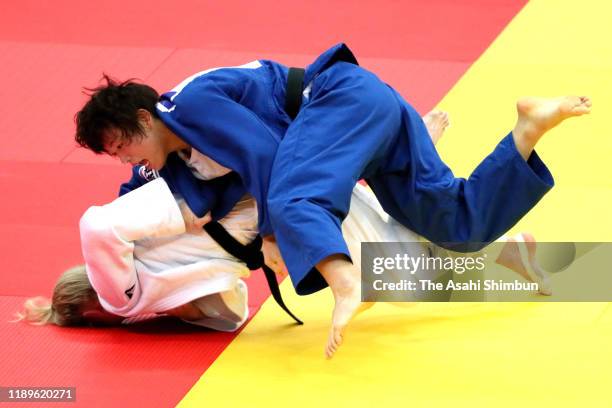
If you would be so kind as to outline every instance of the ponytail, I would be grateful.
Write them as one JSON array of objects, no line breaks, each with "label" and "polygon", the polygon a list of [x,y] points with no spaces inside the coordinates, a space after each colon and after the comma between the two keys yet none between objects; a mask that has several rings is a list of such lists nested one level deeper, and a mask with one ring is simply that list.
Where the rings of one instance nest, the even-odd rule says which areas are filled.
[{"label": "ponytail", "polygon": [[91,285],[87,276],[85,266],[81,265],[70,269],[66,271],[61,275],[56,284],[53,293],[52,300],[42,297],[36,297],[26,300],[23,306],[23,310],[16,314],[17,318],[16,321],[24,321],[36,325],[55,324],[61,326],[71,326],[78,325],[83,323],[83,312],[86,305],[95,300],[97,296]]}]

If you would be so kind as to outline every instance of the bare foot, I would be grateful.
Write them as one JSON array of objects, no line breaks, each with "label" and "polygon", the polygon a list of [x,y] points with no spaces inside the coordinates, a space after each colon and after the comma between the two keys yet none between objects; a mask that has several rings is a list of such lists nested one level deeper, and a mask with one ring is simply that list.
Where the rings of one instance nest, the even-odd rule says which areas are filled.
[{"label": "bare foot", "polygon": [[449,119],[447,113],[439,110],[433,110],[423,116],[423,120],[428,131],[431,137],[435,146],[439,140],[442,136],[444,132],[449,125]]},{"label": "bare foot", "polygon": [[528,97],[520,99],[517,103],[518,118],[517,123],[513,131],[514,140],[518,150],[526,161],[533,149],[544,133],[556,126],[566,119],[575,116],[579,116],[590,113],[592,103],[588,97],[568,96],[555,98],[542,98]]},{"label": "bare foot", "polygon": [[335,297],[335,305],[332,317],[332,324],[325,350],[326,358],[331,359],[343,342],[346,327],[351,320],[360,313],[372,307],[375,304],[371,302],[361,302],[359,290],[358,288],[356,295],[349,293],[345,296]]},{"label": "bare foot", "polygon": [[495,262],[514,271],[527,280],[538,284],[538,290],[541,295],[551,295],[552,291],[548,280],[539,266],[535,257],[536,253],[536,241],[532,234],[526,233],[522,233],[516,236],[508,238]]},{"label": "bare foot", "polygon": [[325,354],[328,359],[333,357],[343,341],[345,330],[348,324],[356,315],[373,306],[373,303],[367,302],[361,302],[360,279],[360,271],[351,263],[343,257],[333,256],[317,264],[317,268],[321,273],[331,288],[335,302],[335,306],[332,315],[332,322],[325,350]]}]

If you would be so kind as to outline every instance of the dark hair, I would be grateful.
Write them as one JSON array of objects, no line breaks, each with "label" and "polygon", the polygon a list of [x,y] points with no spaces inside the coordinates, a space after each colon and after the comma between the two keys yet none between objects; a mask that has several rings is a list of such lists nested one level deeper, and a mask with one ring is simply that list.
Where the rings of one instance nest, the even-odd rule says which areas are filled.
[{"label": "dark hair", "polygon": [[75,140],[79,145],[87,148],[96,153],[104,153],[104,133],[110,129],[117,129],[125,140],[144,135],[143,130],[138,119],[138,109],[144,109],[150,112],[154,117],[158,117],[155,107],[159,97],[158,92],[149,86],[135,82],[131,79],[123,82],[119,82],[104,74],[102,80],[107,83],[95,88],[85,88],[85,93],[90,96],[89,100],[75,116],[76,130]]}]

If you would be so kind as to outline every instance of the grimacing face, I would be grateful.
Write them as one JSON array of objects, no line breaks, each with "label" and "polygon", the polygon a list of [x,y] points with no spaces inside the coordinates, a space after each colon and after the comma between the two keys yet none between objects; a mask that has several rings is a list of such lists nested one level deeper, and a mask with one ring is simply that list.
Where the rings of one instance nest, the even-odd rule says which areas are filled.
[{"label": "grimacing face", "polygon": [[116,129],[112,129],[106,132],[105,138],[104,149],[110,156],[118,158],[123,164],[128,163],[132,165],[141,165],[145,166],[150,170],[160,170],[165,164],[167,157],[162,140],[153,127],[148,127],[144,126],[144,135],[137,135],[129,141],[123,138],[120,131]]},{"label": "grimacing face", "polygon": [[143,109],[139,109],[138,114],[138,120],[143,134],[135,135],[129,139],[125,138],[119,130],[111,128],[105,132],[104,139],[104,149],[108,154],[121,160],[121,163],[129,163],[133,165],[141,164],[151,170],[160,170],[166,163],[168,156],[164,135],[163,127],[159,121],[153,118],[150,112]]}]

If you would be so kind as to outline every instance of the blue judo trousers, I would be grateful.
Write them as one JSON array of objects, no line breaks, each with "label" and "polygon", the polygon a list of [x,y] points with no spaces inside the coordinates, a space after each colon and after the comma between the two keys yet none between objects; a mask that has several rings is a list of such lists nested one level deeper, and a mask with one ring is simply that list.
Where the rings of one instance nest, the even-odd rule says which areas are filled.
[{"label": "blue judo trousers", "polygon": [[[173,190],[183,195],[194,213],[202,215],[210,209],[218,219],[226,214],[243,192],[249,192],[258,202],[260,233],[275,235],[297,293],[303,295],[315,292],[327,286],[315,265],[330,255],[341,254],[350,256],[340,227],[349,209],[352,189],[359,179],[365,178],[386,211],[409,229],[444,247],[464,252],[477,250],[501,236],[535,205],[553,185],[552,176],[535,152],[526,162],[517,151],[510,133],[467,179],[456,178],[437,153],[420,115],[395,91],[372,73],[358,66],[355,58],[345,44],[339,44],[322,55],[306,69],[304,84],[306,88],[301,109],[293,122],[284,110],[287,67],[271,61],[256,61],[241,67],[215,69],[195,74],[161,97],[157,107],[159,118],[176,134],[197,150],[236,172],[224,182],[208,185],[190,176],[183,161],[171,157],[160,173]],[[137,175],[123,192],[138,184]]]}]

